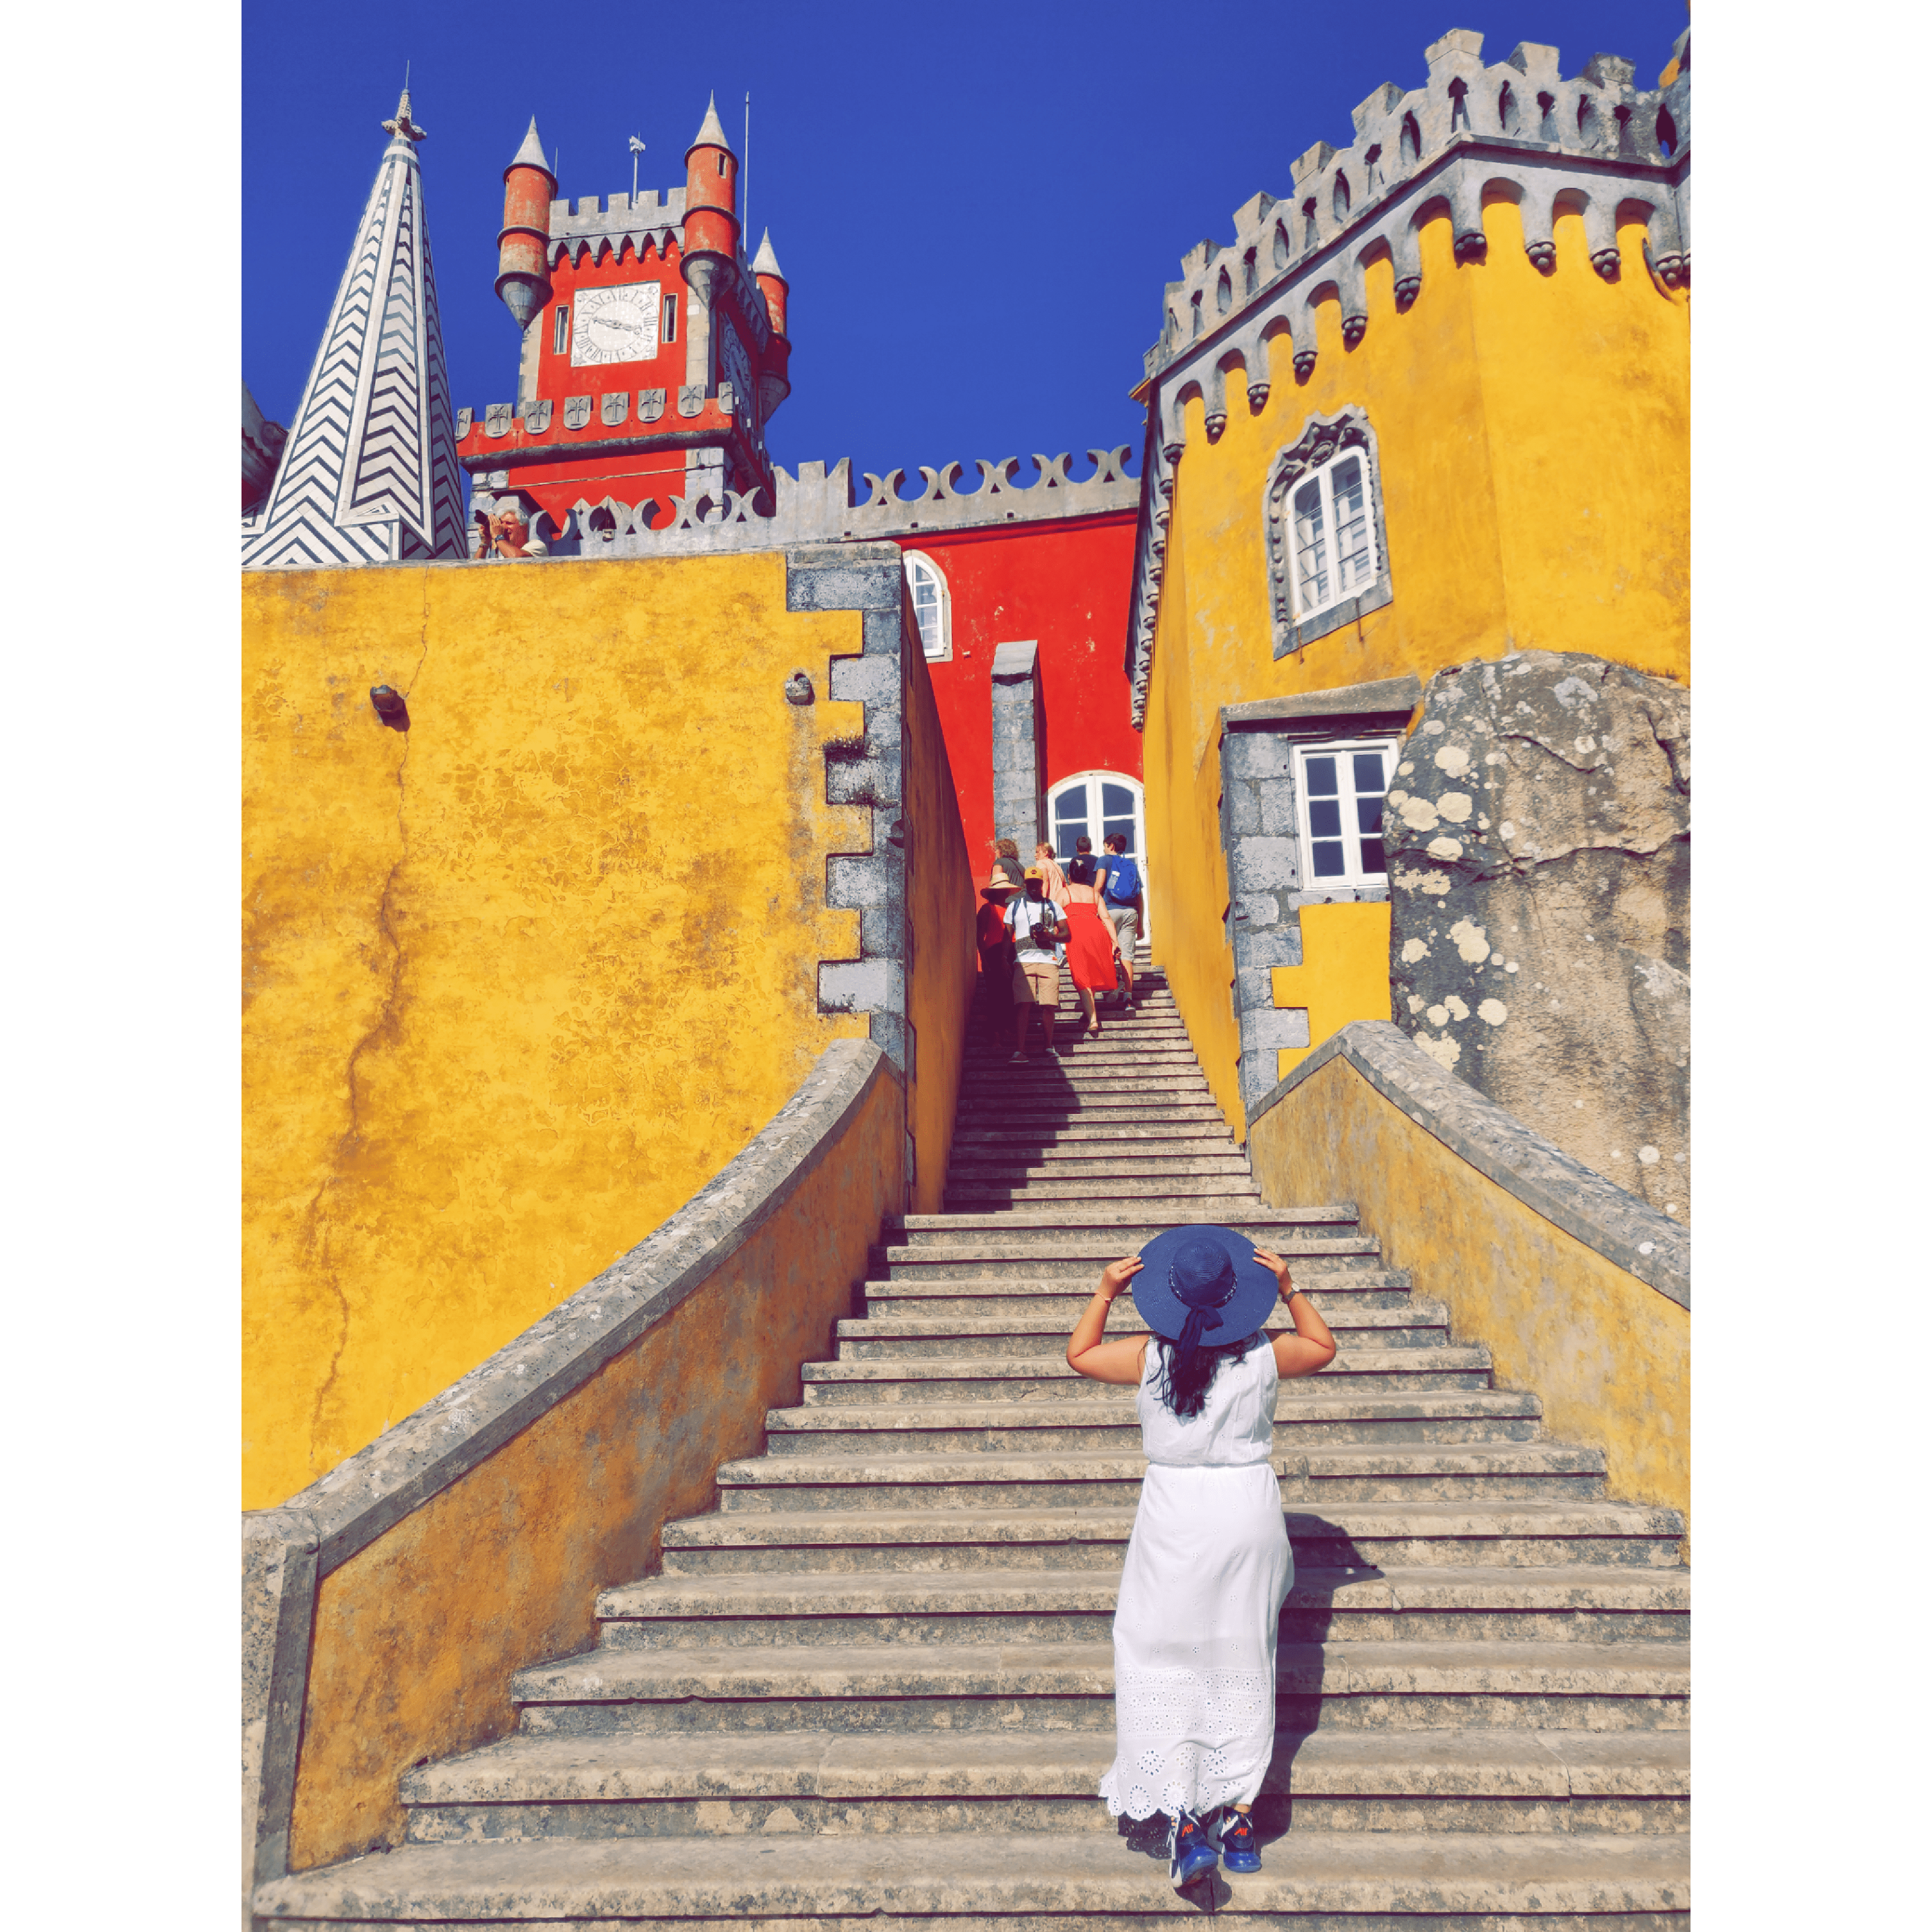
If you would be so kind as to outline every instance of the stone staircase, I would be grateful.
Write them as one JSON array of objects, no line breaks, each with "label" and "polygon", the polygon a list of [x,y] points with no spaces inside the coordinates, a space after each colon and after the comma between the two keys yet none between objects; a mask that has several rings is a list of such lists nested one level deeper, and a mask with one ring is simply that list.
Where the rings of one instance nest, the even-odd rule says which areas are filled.
[{"label": "stone staircase", "polygon": [[[908,1216],[875,1256],[861,1316],[839,1324],[837,1359],[806,1365],[802,1406],[770,1414],[766,1454],[721,1469],[716,1513],[666,1526],[662,1575],[602,1592],[598,1648],[517,1674],[519,1731],[497,1744],[407,1774],[408,1843],[394,1851],[276,1881],[257,1894],[265,1921],[565,1927],[666,1920],[689,1932],[769,1918],[804,1932],[847,1923],[1050,1932],[1216,1909],[1258,1927],[1496,1928],[1659,1928],[1688,1910],[1688,1578],[1676,1512],[1607,1499],[1600,1454],[1545,1438],[1534,1395],[1492,1388],[1487,1351],[1454,1342],[1442,1306],[1415,1294],[1342,1203],[1268,1209],[1225,1130],[1160,976],[1142,974],[1143,1006],[1054,1060],[1010,1068],[974,1022],[943,1216]],[[1282,1620],[1276,1757],[1257,1814],[1264,1868],[1181,1898],[1094,1793],[1113,1750],[1110,1617],[1142,1469],[1132,1392],[1080,1380],[1064,1364],[1064,1340],[1105,1263],[1186,1217],[1224,1220],[1289,1255],[1340,1345],[1329,1370],[1282,1387],[1275,1437],[1297,1578]],[[1137,1331],[1131,1298],[1116,1305],[1110,1333]]]}]

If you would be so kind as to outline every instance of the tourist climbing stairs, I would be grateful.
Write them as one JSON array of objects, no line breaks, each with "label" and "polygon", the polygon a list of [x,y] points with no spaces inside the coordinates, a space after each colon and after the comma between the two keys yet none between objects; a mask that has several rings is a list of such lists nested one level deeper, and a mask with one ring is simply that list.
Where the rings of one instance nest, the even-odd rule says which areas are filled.
[{"label": "tourist climbing stairs", "polygon": [[[1535,1394],[1495,1387],[1488,1352],[1451,1335],[1443,1306],[1384,1259],[1347,1202],[1267,1208],[1214,1105],[1161,975],[1142,968],[1141,1004],[1054,1058],[1016,1066],[975,1015],[944,1214],[890,1227],[832,1360],[806,1364],[801,1404],[770,1414],[765,1453],[721,1469],[715,1511],[664,1527],[662,1574],[601,1592],[598,1647],[517,1674],[514,1736],[403,1778],[409,1840],[398,1850],[274,1881],[256,1895],[267,1923],[725,1926],[1101,1928],[1213,1910],[1258,1927],[1658,1928],[1688,1910],[1688,1579],[1676,1513],[1608,1497],[1600,1453],[1546,1436]],[[1110,1618],[1142,1476],[1134,1392],[1078,1378],[1064,1364],[1064,1341],[1106,1263],[1186,1218],[1223,1221],[1288,1256],[1340,1345],[1328,1371],[1280,1388],[1274,1442],[1297,1576],[1281,1622],[1276,1755],[1257,1811],[1263,1868],[1175,1895],[1160,1844],[1112,1820],[1095,1789],[1113,1754]],[[1060,1009],[1063,1046],[1078,1032],[1070,989]],[[1126,1298],[1108,1332],[1142,1332]]]}]

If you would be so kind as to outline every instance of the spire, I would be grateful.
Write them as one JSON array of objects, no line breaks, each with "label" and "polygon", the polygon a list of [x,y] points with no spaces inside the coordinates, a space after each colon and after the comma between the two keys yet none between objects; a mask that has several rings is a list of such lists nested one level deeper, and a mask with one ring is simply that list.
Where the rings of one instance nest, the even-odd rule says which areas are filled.
[{"label": "spire", "polygon": [[731,149],[716,112],[714,92],[711,95],[704,119],[696,136],[686,152],[688,156],[692,148],[707,146],[718,147],[735,154],[735,151]]},{"label": "spire", "polygon": [[509,165],[512,168],[527,166],[538,169],[555,178],[546,156],[539,136],[536,118],[533,115],[524,141]]},{"label": "spire", "polygon": [[410,115],[410,94],[406,80],[394,118],[381,124],[384,130],[398,139],[413,143],[428,139],[427,130],[413,124]]},{"label": "spire", "polygon": [[783,274],[772,246],[767,226],[764,232],[760,248],[752,266],[754,274],[765,274],[783,279]]},{"label": "spire", "polygon": [[416,143],[424,137],[411,119],[406,84],[394,121],[383,124],[394,137],[383,154],[265,506],[243,526],[243,568],[317,568],[465,554],[461,496],[449,392]]}]

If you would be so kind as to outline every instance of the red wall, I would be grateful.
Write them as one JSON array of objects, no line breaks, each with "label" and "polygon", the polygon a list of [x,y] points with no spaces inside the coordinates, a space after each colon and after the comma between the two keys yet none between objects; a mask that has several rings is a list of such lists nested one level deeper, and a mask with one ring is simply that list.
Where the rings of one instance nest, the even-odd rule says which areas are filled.
[{"label": "red wall", "polygon": [[1141,739],[1131,723],[1131,691],[1124,668],[1136,518],[1132,510],[1101,517],[950,535],[917,533],[898,538],[902,550],[919,550],[946,574],[951,596],[952,659],[928,665],[970,855],[981,882],[989,869],[993,830],[991,667],[997,644],[1034,639],[1038,644],[1048,787],[1078,772],[1102,767],[1142,778]]}]

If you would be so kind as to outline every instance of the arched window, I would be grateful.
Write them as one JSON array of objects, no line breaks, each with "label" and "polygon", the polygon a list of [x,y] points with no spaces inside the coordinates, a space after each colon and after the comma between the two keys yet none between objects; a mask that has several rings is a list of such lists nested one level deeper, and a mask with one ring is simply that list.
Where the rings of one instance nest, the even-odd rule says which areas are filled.
[{"label": "arched window", "polygon": [[[1106,840],[1118,833],[1128,840],[1126,856],[1141,862],[1144,874],[1145,840],[1143,790],[1139,781],[1109,770],[1090,770],[1060,780],[1048,790],[1047,836],[1064,869],[1076,853],[1078,838],[1088,838],[1096,860],[1103,860]],[[1147,938],[1149,927],[1144,915],[1142,938]]]},{"label": "arched window", "polygon": [[1311,418],[1294,446],[1281,451],[1272,467],[1264,500],[1268,568],[1276,658],[1389,603],[1392,596],[1373,435],[1362,412],[1350,406],[1332,418]]},{"label": "arched window", "polygon": [[906,552],[904,562],[925,656],[928,662],[950,660],[952,656],[950,592],[945,577],[932,560],[920,552]]}]

